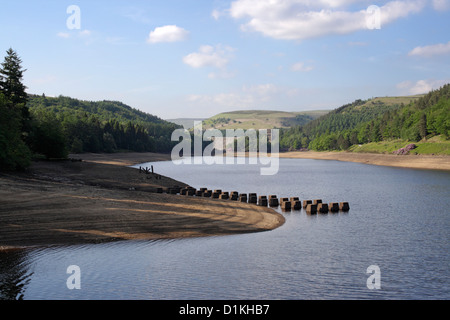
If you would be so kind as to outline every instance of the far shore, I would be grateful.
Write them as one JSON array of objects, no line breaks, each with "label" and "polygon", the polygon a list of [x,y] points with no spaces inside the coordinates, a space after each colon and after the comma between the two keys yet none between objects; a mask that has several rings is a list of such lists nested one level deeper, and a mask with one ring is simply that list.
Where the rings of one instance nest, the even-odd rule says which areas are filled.
[{"label": "far shore", "polygon": [[[294,151],[290,152],[281,152],[277,155],[281,158],[311,159],[322,160],[330,160],[350,162],[363,163],[373,165],[418,169],[441,170],[450,170],[450,156],[442,155],[405,155],[383,154],[327,151],[321,152],[313,151]],[[89,154],[69,155],[74,158],[80,158],[86,161],[98,163],[130,166],[148,162],[167,161],[171,160],[171,154],[141,153],[126,153],[104,154]]]},{"label": "far shore", "polygon": [[441,155],[405,155],[383,154],[364,153],[346,152],[326,152],[304,151],[299,151],[297,152],[287,152],[278,154],[280,158],[314,159],[319,160],[331,160],[362,163],[373,165],[396,167],[418,169],[443,170],[450,170],[450,156]]}]

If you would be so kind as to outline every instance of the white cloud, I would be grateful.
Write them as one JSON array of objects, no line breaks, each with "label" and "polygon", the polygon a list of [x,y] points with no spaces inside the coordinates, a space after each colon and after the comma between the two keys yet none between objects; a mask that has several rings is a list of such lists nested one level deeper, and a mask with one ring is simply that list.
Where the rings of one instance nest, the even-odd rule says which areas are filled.
[{"label": "white cloud", "polygon": [[433,6],[435,9],[436,10],[441,11],[445,11],[449,9],[450,7],[450,1],[448,0],[433,0]]},{"label": "white cloud", "polygon": [[[323,36],[331,34],[345,34],[361,30],[368,29],[368,19],[372,19],[374,13],[369,13],[367,9],[369,2],[365,0],[321,0],[317,1],[307,0],[237,0],[232,3],[229,11],[231,16],[236,19],[248,19],[248,23],[242,24],[241,29],[245,31],[255,31],[276,39],[299,40]],[[422,10],[426,4],[426,0],[415,0],[405,1],[391,1],[379,8],[381,26]],[[357,11],[349,11],[346,7],[350,4],[360,4],[361,9]]]},{"label": "white cloud", "polygon": [[189,54],[183,58],[183,62],[188,65],[194,68],[199,68],[208,66],[223,69],[225,68],[231,58],[231,54],[234,50],[233,48],[226,46],[218,45],[214,47],[209,45],[204,45],[199,48],[198,52],[193,53]]},{"label": "white cloud", "polygon": [[399,94],[410,94],[408,95],[424,94],[434,90],[438,89],[447,83],[450,83],[450,79],[442,80],[429,79],[427,80],[419,80],[415,82],[409,81],[405,81],[397,84],[397,89],[399,89]]},{"label": "white cloud", "polygon": [[415,48],[411,51],[409,53],[410,56],[420,56],[429,57],[437,55],[441,55],[450,54],[450,40],[448,43],[444,44],[438,44],[426,46],[418,47]]},{"label": "white cloud", "polygon": [[293,71],[302,72],[308,72],[313,70],[314,68],[311,66],[307,66],[302,62],[298,62],[291,66],[291,70]]},{"label": "white cloud", "polygon": [[164,26],[155,28],[155,30],[151,31],[147,40],[149,43],[170,42],[174,42],[181,41],[187,39],[189,32],[186,30],[175,25],[168,25]]}]

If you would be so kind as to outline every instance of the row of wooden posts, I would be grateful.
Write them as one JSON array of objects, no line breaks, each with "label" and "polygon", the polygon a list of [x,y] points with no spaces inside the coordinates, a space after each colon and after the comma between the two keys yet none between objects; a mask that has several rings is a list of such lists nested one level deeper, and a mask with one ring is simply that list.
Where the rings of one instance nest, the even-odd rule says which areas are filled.
[{"label": "row of wooden posts", "polygon": [[313,214],[320,213],[337,212],[341,211],[346,212],[350,210],[349,203],[347,202],[339,202],[323,203],[321,199],[309,200],[300,201],[298,197],[282,198],[278,199],[277,195],[259,196],[255,193],[241,194],[236,191],[209,190],[205,188],[196,189],[192,187],[183,187],[175,186],[170,188],[157,188],[157,193],[162,193],[177,194],[189,196],[206,197],[216,199],[231,200],[249,203],[267,207],[276,207],[280,206],[283,211],[300,210],[305,209],[307,213]]}]

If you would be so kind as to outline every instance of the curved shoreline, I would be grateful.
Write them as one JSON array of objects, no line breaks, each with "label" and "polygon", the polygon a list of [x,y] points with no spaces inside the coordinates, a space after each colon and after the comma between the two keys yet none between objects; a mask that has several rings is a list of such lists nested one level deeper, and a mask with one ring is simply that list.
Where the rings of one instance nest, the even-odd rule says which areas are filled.
[{"label": "curved shoreline", "polygon": [[[281,158],[313,159],[318,160],[330,160],[361,163],[384,166],[405,168],[435,170],[450,170],[450,156],[442,155],[402,155],[386,154],[364,153],[329,151],[318,152],[316,151],[295,151],[291,152],[281,152],[277,155]],[[123,153],[119,154],[93,154],[73,155],[73,157],[81,157],[87,161],[97,163],[112,164],[130,166],[146,162],[167,161],[171,160],[170,154],[133,153]]]},{"label": "curved shoreline", "polygon": [[310,159],[321,160],[330,160],[361,163],[366,164],[384,166],[415,169],[438,170],[450,170],[450,156],[422,155],[405,155],[383,154],[364,153],[344,152],[332,152],[299,151],[295,152],[287,152],[278,154],[280,158]]},{"label": "curved shoreline", "polygon": [[114,155],[76,155],[85,161],[35,162],[27,173],[0,174],[0,251],[33,246],[64,245],[98,243],[122,240],[165,239],[227,235],[267,231],[275,229],[284,224],[284,217],[273,209],[235,201],[154,193],[156,187],[187,186],[183,183],[164,176],[156,180],[153,175],[140,174],[138,170],[126,166],[140,163],[167,160],[166,155],[150,154],[116,154]]}]

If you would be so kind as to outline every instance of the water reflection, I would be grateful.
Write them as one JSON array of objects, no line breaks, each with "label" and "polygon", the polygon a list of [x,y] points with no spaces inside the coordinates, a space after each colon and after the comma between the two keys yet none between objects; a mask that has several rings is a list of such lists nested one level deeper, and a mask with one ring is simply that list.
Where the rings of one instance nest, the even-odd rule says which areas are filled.
[{"label": "water reflection", "polygon": [[22,300],[24,296],[24,292],[27,285],[31,280],[33,272],[28,271],[30,267],[28,263],[27,250],[9,250],[4,252],[0,251],[0,300]]}]

